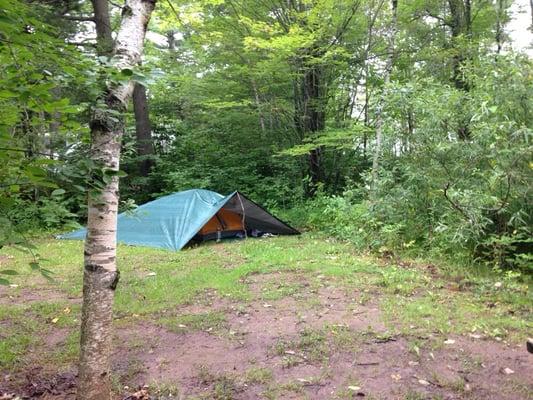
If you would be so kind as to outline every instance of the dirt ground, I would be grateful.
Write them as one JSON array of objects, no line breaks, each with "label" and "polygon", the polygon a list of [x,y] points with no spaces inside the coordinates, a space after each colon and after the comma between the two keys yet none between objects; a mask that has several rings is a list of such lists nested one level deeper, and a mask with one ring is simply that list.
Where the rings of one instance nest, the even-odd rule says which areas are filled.
[{"label": "dirt ground", "polygon": [[[153,319],[137,316],[117,320],[113,369],[116,374],[117,398],[123,398],[145,384],[151,397],[173,399],[353,399],[530,399],[533,391],[533,355],[526,352],[524,346],[501,343],[472,334],[445,337],[431,332],[421,337],[389,334],[379,307],[379,294],[349,290],[318,274],[280,273],[250,275],[244,280],[253,294],[253,301],[239,302],[221,297],[214,291],[205,291],[195,301],[176,310],[166,310],[169,315],[199,315],[201,323],[164,324],[164,315]],[[39,354],[33,354],[35,365],[15,375],[3,374],[0,381],[0,400],[18,396],[26,398],[63,399],[75,398],[76,372],[74,366],[62,371],[39,365]],[[42,291],[39,297],[21,292],[15,297],[6,296],[8,289],[3,289],[3,301],[32,301],[57,298],[58,292]],[[45,341],[48,347],[57,346],[67,338],[68,329],[58,327],[47,336]],[[277,296],[271,296],[276,287],[292,289]],[[222,316],[214,321],[212,315]],[[80,299],[69,299],[74,304]]]}]

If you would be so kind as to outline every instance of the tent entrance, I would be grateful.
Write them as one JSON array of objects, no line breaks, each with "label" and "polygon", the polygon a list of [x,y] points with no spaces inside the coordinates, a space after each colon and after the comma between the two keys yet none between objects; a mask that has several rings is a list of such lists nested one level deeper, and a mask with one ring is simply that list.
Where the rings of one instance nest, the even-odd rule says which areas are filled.
[{"label": "tent entrance", "polygon": [[247,198],[239,192],[235,192],[224,200],[224,203],[218,210],[200,229],[191,240],[193,242],[199,242],[209,240],[236,237],[243,238],[247,236],[258,237],[266,233],[275,234],[296,234],[300,233],[269,213],[261,207]]},{"label": "tent entrance", "polygon": [[224,208],[221,208],[200,230],[193,238],[194,241],[202,241],[209,240],[232,237],[236,236],[240,234],[244,234],[245,229],[242,215]]}]

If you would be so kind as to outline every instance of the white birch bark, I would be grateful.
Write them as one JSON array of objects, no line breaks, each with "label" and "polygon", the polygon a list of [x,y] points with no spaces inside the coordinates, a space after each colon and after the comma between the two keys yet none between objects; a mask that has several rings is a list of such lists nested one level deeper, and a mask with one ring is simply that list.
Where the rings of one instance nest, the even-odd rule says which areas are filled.
[{"label": "white birch bark", "polygon": [[[114,291],[118,280],[119,274],[116,263],[116,234],[118,199],[118,179],[115,175],[105,185],[102,191],[89,194],[88,207],[87,237],[85,242],[84,261],[83,296],[78,390],[77,400],[107,400],[111,398],[110,364]],[[133,90],[133,82],[125,81],[115,86],[109,87],[104,95],[106,109],[96,109],[91,120],[91,158],[102,167],[111,171],[119,171],[120,145],[123,129],[122,121],[108,111],[124,112]],[[155,5],[155,0],[126,0],[118,33],[115,42],[113,54],[114,65],[120,70],[134,68],[140,61],[147,25]]]}]

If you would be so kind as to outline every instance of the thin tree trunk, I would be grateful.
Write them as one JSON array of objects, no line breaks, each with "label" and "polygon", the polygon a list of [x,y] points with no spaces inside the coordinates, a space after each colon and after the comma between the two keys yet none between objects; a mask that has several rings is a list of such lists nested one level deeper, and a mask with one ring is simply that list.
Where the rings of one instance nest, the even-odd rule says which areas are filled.
[{"label": "thin tree trunk", "polygon": [[255,79],[252,78],[251,82],[253,91],[254,93],[254,97],[259,116],[259,120],[262,134],[264,137],[266,130],[264,118],[264,117],[262,109],[258,90],[257,85]]},{"label": "thin tree trunk", "polygon": [[141,158],[139,165],[139,169],[140,175],[145,177],[148,176],[153,165],[153,160],[151,157],[154,153],[151,131],[151,125],[149,115],[148,103],[145,86],[144,86],[136,82],[133,93],[133,104],[136,126],[136,141],[138,154]]},{"label": "thin tree trunk", "polygon": [[[456,53],[453,57],[453,78],[454,86],[459,90],[466,92],[470,91],[469,83],[464,77],[461,69],[467,57],[460,41],[462,37],[469,39],[471,38],[471,7],[470,0],[448,0],[451,16],[451,23],[452,43],[456,49]],[[470,137],[470,129],[467,116],[464,116],[463,121],[460,121],[457,130],[457,135],[460,140],[468,140]]]},{"label": "thin tree trunk", "polygon": [[[102,190],[97,193],[91,192],[88,197],[88,211],[87,236],[85,241],[81,338],[77,400],[109,400],[111,395],[110,363],[114,291],[118,282],[119,274],[116,263],[116,234],[118,199],[118,179],[116,175],[119,169],[120,145],[123,128],[123,121],[117,121],[108,110],[124,112],[133,90],[133,82],[125,82],[109,87],[104,95],[106,109],[95,109],[91,119],[91,158],[107,172]],[[155,5],[155,0],[126,0],[122,13],[121,23],[115,42],[113,59],[115,67],[119,70],[132,68],[140,62],[147,25]]]},{"label": "thin tree trunk", "polygon": [[397,14],[398,0],[392,0],[392,18],[391,29],[388,36],[388,56],[384,73],[384,88],[377,107],[375,120],[376,136],[376,141],[373,158],[372,169],[372,187],[374,188],[377,181],[377,178],[379,166],[379,160],[382,149],[382,137],[383,115],[383,108],[386,95],[387,87],[390,82],[395,53],[395,42],[397,26]]},{"label": "thin tree trunk", "polygon": [[533,33],[533,0],[530,0],[530,9],[532,22],[530,28],[530,29]]},{"label": "thin tree trunk", "polygon": [[113,46],[112,31],[109,14],[108,0],[92,0],[92,2],[94,13],[94,19],[96,27],[97,43],[97,51],[98,55],[105,55],[110,56],[113,51]]},{"label": "thin tree trunk", "polygon": [[166,35],[168,45],[168,49],[172,52],[175,51],[176,47],[175,46],[176,41],[175,38],[175,32],[172,30],[168,30],[170,31],[167,31],[165,35]]},{"label": "thin tree trunk", "polygon": [[503,0],[497,0],[497,11],[496,9],[497,14],[496,27],[495,39],[497,44],[497,48],[496,53],[498,55],[501,53],[503,41],[503,24],[502,20],[503,14]]}]

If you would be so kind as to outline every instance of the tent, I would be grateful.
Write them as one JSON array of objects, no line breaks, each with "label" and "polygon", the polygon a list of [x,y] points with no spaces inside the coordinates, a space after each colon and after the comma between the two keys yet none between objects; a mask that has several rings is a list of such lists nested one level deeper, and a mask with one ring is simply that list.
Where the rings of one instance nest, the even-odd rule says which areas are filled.
[{"label": "tent", "polygon": [[[291,235],[299,232],[274,216],[242,194],[236,191],[225,197],[213,191],[197,189],[193,189],[168,195],[140,206],[133,212],[120,213],[118,217],[117,241],[126,244],[164,248],[178,251],[189,243],[208,240],[249,235],[259,236],[265,233]],[[85,228],[60,236],[61,239],[85,239],[87,230]]]}]

